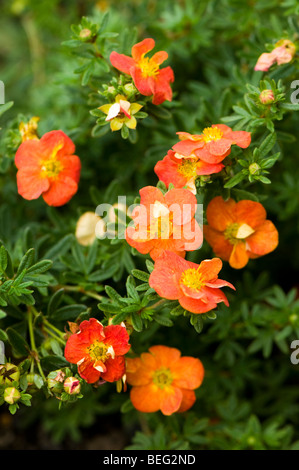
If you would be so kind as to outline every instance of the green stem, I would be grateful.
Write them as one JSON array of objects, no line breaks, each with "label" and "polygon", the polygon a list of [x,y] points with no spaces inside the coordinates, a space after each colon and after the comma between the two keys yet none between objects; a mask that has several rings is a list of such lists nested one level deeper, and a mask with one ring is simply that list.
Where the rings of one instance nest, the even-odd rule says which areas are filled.
[{"label": "green stem", "polygon": [[43,323],[44,325],[52,330],[59,336],[61,340],[63,340],[64,334],[64,333],[59,330],[59,329],[54,326],[45,318],[43,318]]},{"label": "green stem", "polygon": [[32,307],[28,307],[28,323],[30,342],[31,346],[31,350],[35,353],[34,356],[35,362],[36,360],[37,367],[42,378],[43,378],[44,382],[46,382],[46,379],[40,364],[38,353],[36,346],[34,334],[33,325],[33,317],[32,313],[33,313]]},{"label": "green stem", "polygon": [[105,297],[91,291],[85,291],[82,287],[63,285],[59,285],[61,286],[55,286],[55,289],[60,289],[62,288],[70,292],[78,292],[82,294],[96,299],[102,301],[102,299]]},{"label": "green stem", "polygon": [[167,299],[162,299],[158,301],[154,304],[147,308],[151,309],[156,308],[165,302]]},{"label": "green stem", "polygon": [[44,326],[44,331],[47,333],[58,342],[62,345],[65,346],[66,343],[65,342],[61,337],[55,336],[57,335],[52,332],[54,331],[52,331],[48,328]]}]

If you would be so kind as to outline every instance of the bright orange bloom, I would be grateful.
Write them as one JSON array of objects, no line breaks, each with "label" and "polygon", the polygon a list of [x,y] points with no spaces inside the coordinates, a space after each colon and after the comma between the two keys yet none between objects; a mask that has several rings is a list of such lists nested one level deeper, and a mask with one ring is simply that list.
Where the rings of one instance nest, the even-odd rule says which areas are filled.
[{"label": "bright orange bloom", "polygon": [[133,386],[130,392],[130,396],[133,406],[141,412],[150,413],[160,410],[165,415],[170,415],[176,412],[184,412],[192,407],[196,399],[194,390],[198,388],[202,383],[204,376],[204,368],[200,360],[196,358],[186,356],[182,358],[179,349],[158,345],[149,348],[149,352],[141,354],[140,358],[127,358],[127,367],[126,374],[128,383]]},{"label": "bright orange bloom", "polygon": [[71,363],[77,364],[80,376],[89,383],[96,383],[100,378],[108,382],[114,382],[120,380],[125,373],[125,362],[124,355],[130,350],[129,336],[124,326],[118,325],[111,325],[104,327],[96,318],[92,318],[84,321],[80,324],[80,330],[76,333],[69,336],[65,348],[65,359]]},{"label": "bright orange bloom", "polygon": [[251,142],[251,133],[244,131],[234,131],[229,127],[223,124],[217,124],[204,129],[202,133],[193,135],[185,132],[178,132],[179,138],[182,140],[172,147],[175,152],[175,158],[189,158],[193,156],[200,158],[204,162],[212,164],[219,164],[224,158],[230,154],[232,145],[236,145],[242,148],[247,148]]},{"label": "bright orange bloom", "polygon": [[60,206],[66,204],[74,195],[78,189],[78,184],[80,177],[81,165],[79,157],[73,154],[75,150],[75,146],[72,141],[64,132],[58,130],[45,133],[40,140],[26,140],[21,144],[16,153],[15,160],[16,167],[18,168],[17,177],[18,192],[24,198],[28,200],[36,199],[41,195],[47,204],[51,206]]},{"label": "bright orange bloom", "polygon": [[250,258],[256,258],[271,252],[278,246],[278,233],[273,223],[266,219],[266,212],[264,208],[260,203],[249,200],[242,200],[236,203],[233,199],[224,200],[219,196],[213,199],[209,204],[207,208],[207,217],[208,225],[204,225],[204,232],[206,240],[212,247],[216,255],[224,260],[229,261],[230,266],[237,269],[243,268],[247,263]]},{"label": "bright orange bloom", "polygon": [[220,172],[224,167],[223,163],[215,164],[207,163],[196,157],[192,158],[186,158],[180,159],[175,157],[175,152],[170,149],[163,160],[157,162],[154,169],[160,181],[164,182],[168,188],[171,182],[175,188],[181,188],[186,186],[193,194],[196,194],[195,182],[198,176],[203,175],[209,175]]},{"label": "bright orange bloom", "polygon": [[131,76],[137,89],[142,95],[149,96],[153,95],[152,103],[158,105],[162,103],[166,100],[172,101],[172,91],[170,85],[174,80],[173,71],[170,66],[160,69],[160,65],[169,57],[166,51],[159,51],[150,58],[144,56],[155,47],[155,41],[151,38],[147,38],[132,47],[132,57],[127,56],[113,51],[110,56],[111,64],[120,71]]},{"label": "bright orange bloom", "polygon": [[201,246],[203,240],[202,231],[194,216],[197,208],[197,201],[195,196],[187,189],[171,189],[165,195],[157,188],[152,186],[148,186],[141,189],[139,193],[141,197],[140,204],[133,211],[132,215],[133,223],[127,227],[126,234],[126,239],[128,243],[138,251],[143,254],[149,253],[154,260],[165,250],[170,250],[184,257],[186,251],[191,251],[197,249]]},{"label": "bright orange bloom", "polygon": [[178,300],[181,306],[188,311],[197,314],[205,313],[217,307],[218,303],[223,302],[228,306],[228,301],[225,295],[219,288],[226,286],[235,289],[233,285],[226,281],[218,279],[218,274],[222,267],[222,261],[218,258],[202,261],[199,265],[182,258],[173,253],[167,251],[157,259],[153,270],[149,278],[149,285],[157,292],[159,296],[171,300]]},{"label": "bright orange bloom", "polygon": [[262,71],[267,72],[271,66],[275,64],[280,65],[291,62],[296,52],[296,46],[290,40],[286,40],[282,39],[276,43],[275,48],[270,52],[261,54],[254,68],[255,71]]}]

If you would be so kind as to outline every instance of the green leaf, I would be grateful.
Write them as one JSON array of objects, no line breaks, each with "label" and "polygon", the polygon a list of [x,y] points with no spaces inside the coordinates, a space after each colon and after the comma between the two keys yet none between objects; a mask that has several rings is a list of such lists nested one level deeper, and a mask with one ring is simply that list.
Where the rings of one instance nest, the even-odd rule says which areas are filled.
[{"label": "green leaf", "polygon": [[141,318],[139,314],[135,312],[131,314],[131,317],[132,325],[135,331],[140,332],[143,330],[143,323]]},{"label": "green leaf", "polygon": [[23,356],[27,356],[30,350],[29,346],[24,337],[19,334],[16,330],[11,327],[9,327],[6,331],[8,338],[9,342],[18,355]]},{"label": "green leaf", "polygon": [[190,319],[191,326],[192,324],[194,328],[197,333],[201,333],[203,329],[204,324],[203,321],[202,316],[199,314],[191,314]]},{"label": "green leaf", "polygon": [[136,278],[142,281],[147,282],[148,282],[149,278],[149,274],[143,271],[137,269],[133,269],[135,270],[132,270],[132,275]]},{"label": "green leaf", "polygon": [[120,294],[113,288],[111,286],[107,285],[106,287],[105,285],[105,291],[109,297],[110,299],[114,301],[120,305],[123,305],[122,298]]},{"label": "green leaf", "polygon": [[42,357],[40,360],[41,365],[43,369],[48,370],[46,371],[54,370],[69,366],[69,364],[63,356],[47,355],[49,356]]},{"label": "green leaf", "polygon": [[245,199],[246,200],[250,200],[254,201],[259,202],[259,198],[254,194],[248,191],[233,188],[231,192],[232,192],[232,196],[233,194],[237,200],[241,200]]},{"label": "green leaf", "polygon": [[130,412],[134,410],[134,407],[130,399],[129,399],[125,401],[122,405],[120,409],[121,413],[126,413]]},{"label": "green leaf", "polygon": [[104,269],[104,268],[95,272],[88,276],[88,280],[91,282],[100,282],[108,279],[113,277],[112,276],[119,270],[119,268],[118,264],[114,264],[109,267],[110,268]]},{"label": "green leaf", "polygon": [[27,274],[39,274],[44,272],[48,270],[52,267],[53,263],[51,260],[42,260],[33,265],[28,269],[27,270]]},{"label": "green leaf", "polygon": [[156,322],[163,326],[170,327],[174,326],[173,325],[173,321],[169,318],[168,317],[157,314],[155,314],[154,319]]},{"label": "green leaf", "polygon": [[245,174],[241,171],[232,177],[224,186],[224,188],[231,188],[238,184],[239,183],[245,178]]},{"label": "green leaf", "polygon": [[64,289],[62,288],[58,290],[50,297],[50,298],[47,309],[47,314],[50,316],[55,312],[61,301],[64,293]]},{"label": "green leaf", "polygon": [[103,311],[109,313],[119,313],[120,309],[120,306],[115,304],[102,302],[98,304],[98,308]]},{"label": "green leaf", "polygon": [[32,264],[34,259],[35,254],[35,250],[34,248],[30,248],[23,257],[20,263],[17,271],[17,275],[21,273],[24,269],[28,269]]},{"label": "green leaf", "polygon": [[139,300],[139,295],[136,289],[135,283],[133,278],[131,275],[127,277],[126,286],[128,296],[132,298],[138,303],[140,299]]},{"label": "green leaf", "polygon": [[119,324],[126,320],[128,313],[126,312],[121,312],[117,314],[112,318],[112,324],[114,325]]},{"label": "green leaf", "polygon": [[65,321],[71,321],[75,320],[78,316],[78,315],[87,310],[86,306],[82,304],[75,304],[66,306],[63,307],[58,309],[52,314],[52,318],[58,321],[64,322]]},{"label": "green leaf", "polygon": [[0,251],[0,268],[2,272],[6,272],[5,271],[7,267],[7,251],[4,246],[1,246]]},{"label": "green leaf", "polygon": [[9,101],[11,102],[8,102],[0,106],[0,116],[1,116],[8,110],[13,106],[14,102],[13,101]]},{"label": "green leaf", "polygon": [[73,234],[69,234],[65,236],[60,240],[51,248],[46,252],[43,258],[43,259],[52,260],[52,261],[64,254],[68,251],[74,238]]},{"label": "green leaf", "polygon": [[0,309],[0,319],[2,319],[6,317],[7,315],[8,314],[4,311]]},{"label": "green leaf", "polygon": [[268,154],[275,144],[277,139],[276,133],[274,132],[268,135],[261,144],[258,149],[259,149],[259,157],[262,158]]}]

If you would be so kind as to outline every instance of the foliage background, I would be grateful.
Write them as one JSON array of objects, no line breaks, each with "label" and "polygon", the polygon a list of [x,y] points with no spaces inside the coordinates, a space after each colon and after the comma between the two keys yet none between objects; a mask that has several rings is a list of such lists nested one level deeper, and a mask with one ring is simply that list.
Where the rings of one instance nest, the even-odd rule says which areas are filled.
[{"label": "foliage background", "polygon": [[[263,74],[252,70],[259,55],[282,37],[298,38],[298,6],[295,0],[236,1],[232,0],[181,0],[115,1],[3,0],[1,4],[0,35],[1,80],[5,83],[6,101],[15,103],[1,118],[0,207],[0,239],[11,255],[15,268],[29,248],[35,248],[35,260],[51,259],[54,265],[44,278],[45,286],[35,285],[34,297],[42,311],[47,311],[50,296],[61,286],[81,286],[82,290],[102,292],[102,285],[109,284],[124,296],[126,279],[132,268],[144,269],[144,257],[133,255],[126,243],[99,242],[89,251],[80,250],[73,236],[78,216],[104,202],[115,203],[118,195],[125,195],[133,201],[142,186],[158,184],[153,167],[176,141],[176,131],[195,132],[228,116],[227,124],[249,131],[253,117],[230,119],[244,107],[247,83],[258,87]],[[243,183],[238,188],[248,191],[262,202],[280,234],[280,245],[273,254],[250,262],[244,270],[236,271],[225,265],[221,276],[236,285],[236,293],[230,294],[230,308],[219,307],[216,319],[205,319],[201,335],[197,333],[186,317],[174,317],[172,328],[167,321],[152,321],[142,333],[133,332],[132,345],[138,354],[155,343],[181,348],[182,354],[200,357],[207,372],[203,385],[197,392],[197,402],[190,412],[181,416],[165,417],[159,413],[142,416],[128,406],[128,393],[117,394],[113,384],[95,390],[87,388],[82,399],[59,410],[57,400],[45,400],[42,392],[35,392],[31,408],[22,407],[13,418],[3,407],[0,416],[3,433],[1,448],[97,448],[176,449],[299,449],[298,365],[290,363],[290,343],[299,337],[299,303],[297,299],[299,255],[298,235],[299,171],[297,160],[298,111],[286,109],[282,120],[274,121],[277,140],[272,150],[282,154],[270,171],[271,185],[260,181]],[[96,90],[112,78],[103,65],[96,64],[93,71],[74,73],[90,59],[74,54],[77,50],[64,42],[71,40],[71,25],[80,23],[82,16],[86,16],[94,23],[102,23],[106,11],[110,11],[105,30],[120,35],[107,38],[103,46],[106,59],[113,48],[129,55],[132,44],[146,37],[154,37],[158,50],[166,50],[175,75],[174,101],[163,105],[163,110],[152,109],[149,116],[138,124],[136,142],[122,139],[120,133],[109,132],[102,136],[92,135],[96,118],[89,113],[97,104]],[[40,116],[39,135],[53,129],[61,129],[74,140],[83,167],[79,190],[70,203],[59,209],[48,208],[42,200],[27,202],[17,195],[13,157],[19,142],[17,129],[20,119]],[[76,290],[65,290],[61,303],[52,318],[62,330],[67,319],[73,320],[80,314],[101,318],[103,313],[97,309],[98,300]],[[2,332],[12,325],[20,334],[26,336],[22,305],[3,306]],[[290,103],[290,83],[299,76],[297,63],[285,65],[267,74],[277,82],[281,78],[285,87],[286,103]],[[192,260],[199,261],[212,255],[210,247],[206,243],[201,250],[192,254]],[[270,132],[264,125],[253,130],[261,141]],[[212,197],[207,188],[203,188],[202,196]],[[215,183],[215,194],[222,193],[222,188]]]}]

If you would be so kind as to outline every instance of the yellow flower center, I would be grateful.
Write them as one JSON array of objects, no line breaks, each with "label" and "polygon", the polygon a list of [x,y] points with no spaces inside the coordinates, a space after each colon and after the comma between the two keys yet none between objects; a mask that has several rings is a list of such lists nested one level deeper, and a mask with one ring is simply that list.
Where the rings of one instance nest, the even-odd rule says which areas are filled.
[{"label": "yellow flower center", "polygon": [[190,179],[196,177],[197,175],[196,171],[197,167],[197,160],[193,159],[189,159],[183,158],[181,162],[179,163],[178,168],[178,172],[189,180]]},{"label": "yellow flower center", "polygon": [[183,272],[180,281],[182,284],[189,288],[199,290],[205,285],[203,277],[199,270],[194,268],[190,268]]},{"label": "yellow flower center", "polygon": [[244,223],[243,224],[233,223],[228,226],[224,232],[224,236],[231,244],[235,244],[241,241],[241,242],[245,242],[245,239],[249,236],[254,233],[254,230],[248,224]]},{"label": "yellow flower center", "polygon": [[42,167],[42,171],[44,175],[50,178],[56,178],[59,174],[61,171],[63,167],[60,161],[53,159],[49,159],[51,160],[45,160],[43,163]]},{"label": "yellow flower center", "polygon": [[141,70],[143,78],[150,77],[154,77],[158,74],[159,70],[159,65],[151,59],[147,57],[144,57],[144,54],[143,54],[138,64],[138,65]]},{"label": "yellow flower center", "polygon": [[202,133],[203,135],[203,140],[207,143],[211,141],[217,141],[221,139],[223,135],[223,133],[219,128],[215,127],[207,127],[209,128],[205,128]]},{"label": "yellow flower center", "polygon": [[148,233],[150,234],[150,238],[153,239],[169,239],[173,232],[173,224],[170,216],[166,215],[168,216],[162,216],[153,221],[148,228]]},{"label": "yellow flower center", "polygon": [[152,378],[153,379],[153,383],[159,387],[159,388],[163,389],[168,386],[170,386],[173,381],[173,378],[170,370],[166,368],[162,368],[155,371]]},{"label": "yellow flower center", "polygon": [[61,162],[57,158],[57,154],[59,150],[63,147],[62,143],[56,146],[53,151],[50,157],[50,158],[44,160],[43,159],[41,164],[42,176],[46,176],[46,177],[54,179],[58,177],[59,173],[63,170],[63,166]]},{"label": "yellow flower center", "polygon": [[96,361],[100,361],[104,362],[107,358],[107,356],[108,346],[102,342],[96,340],[92,345],[87,348],[89,356],[94,360]]}]

